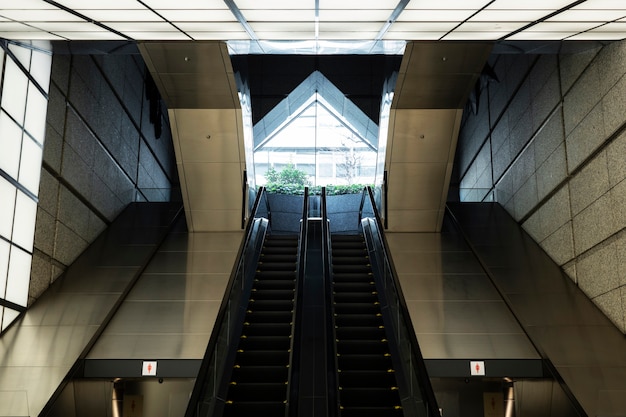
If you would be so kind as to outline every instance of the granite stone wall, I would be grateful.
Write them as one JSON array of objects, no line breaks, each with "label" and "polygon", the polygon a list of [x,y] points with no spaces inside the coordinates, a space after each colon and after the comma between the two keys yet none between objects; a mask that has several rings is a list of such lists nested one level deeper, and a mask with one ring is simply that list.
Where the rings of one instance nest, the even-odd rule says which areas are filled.
[{"label": "granite stone wall", "polygon": [[37,298],[115,218],[131,201],[166,201],[177,197],[178,179],[166,109],[150,83],[149,74],[139,54],[113,55],[80,55],[58,54],[53,57],[43,158],[35,234],[35,244],[29,296],[29,305]]},{"label": "granite stone wall", "polygon": [[457,153],[457,169],[461,201],[498,201],[546,251],[613,322],[622,332],[626,332],[626,42],[616,42],[603,46],[598,46],[573,54],[552,54],[538,55],[518,54],[494,55],[488,60],[498,79],[484,79],[475,112],[468,107],[464,116]]}]

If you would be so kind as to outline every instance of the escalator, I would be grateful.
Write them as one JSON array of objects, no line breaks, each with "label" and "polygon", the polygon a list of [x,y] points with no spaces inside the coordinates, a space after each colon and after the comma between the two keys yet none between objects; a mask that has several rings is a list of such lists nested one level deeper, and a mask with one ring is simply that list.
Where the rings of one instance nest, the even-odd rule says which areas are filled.
[{"label": "escalator", "polygon": [[242,332],[227,393],[224,416],[233,417],[254,415],[284,417],[288,401],[288,387],[293,321],[294,300],[296,287],[297,269],[298,235],[267,235],[262,248],[247,309]]},{"label": "escalator", "polygon": [[336,345],[339,412],[341,417],[353,417],[403,416],[403,412],[388,341],[366,244],[363,235],[333,235],[331,236],[332,254],[333,303]]}]

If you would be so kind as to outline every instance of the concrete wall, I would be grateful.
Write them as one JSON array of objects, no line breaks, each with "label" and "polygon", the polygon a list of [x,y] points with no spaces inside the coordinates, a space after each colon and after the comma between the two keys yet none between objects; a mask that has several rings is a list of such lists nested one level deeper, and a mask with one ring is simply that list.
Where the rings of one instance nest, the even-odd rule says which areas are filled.
[{"label": "concrete wall", "polygon": [[150,101],[146,94],[148,71],[139,55],[55,55],[53,59],[48,111],[35,234],[35,244],[29,296],[29,304],[39,296],[110,223],[128,203],[135,201],[167,201],[171,190],[178,182],[166,109],[161,102],[151,101],[160,106],[161,136],[156,138],[155,124],[150,120]]},{"label": "concrete wall", "polygon": [[488,60],[499,78],[483,84],[476,112],[466,111],[462,125],[457,155],[457,168],[461,201],[498,201],[506,209],[622,331],[626,332],[626,42],[619,42],[573,54],[526,55],[522,54],[494,55]]}]

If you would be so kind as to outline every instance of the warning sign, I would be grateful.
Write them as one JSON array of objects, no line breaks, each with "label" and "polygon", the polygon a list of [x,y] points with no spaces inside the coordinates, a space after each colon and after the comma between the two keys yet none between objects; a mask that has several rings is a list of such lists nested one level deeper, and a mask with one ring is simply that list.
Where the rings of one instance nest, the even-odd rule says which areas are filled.
[{"label": "warning sign", "polygon": [[145,361],[143,362],[142,371],[142,376],[156,376],[157,374],[157,362],[155,361]]},{"label": "warning sign", "polygon": [[484,376],[485,374],[485,366],[484,361],[470,361],[470,374],[473,376]]}]

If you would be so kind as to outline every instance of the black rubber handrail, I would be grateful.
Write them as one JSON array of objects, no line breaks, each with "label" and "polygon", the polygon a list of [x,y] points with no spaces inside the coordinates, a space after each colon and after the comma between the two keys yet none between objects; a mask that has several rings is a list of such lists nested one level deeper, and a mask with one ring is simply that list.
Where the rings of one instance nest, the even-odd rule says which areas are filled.
[{"label": "black rubber handrail", "polygon": [[298,413],[298,397],[300,375],[299,370],[300,358],[301,320],[300,308],[303,295],[299,288],[305,277],[306,256],[308,232],[308,222],[309,202],[308,187],[305,187],[303,201],[302,217],[299,241],[297,262],[298,262],[296,283],[295,287],[294,298],[290,352],[290,369],[288,375],[288,394],[286,416],[291,417],[297,417]]},{"label": "black rubber handrail", "polygon": [[211,365],[211,361],[220,338],[221,329],[229,310],[229,306],[232,292],[241,290],[234,288],[239,272],[243,266],[243,258],[247,248],[251,247],[252,239],[254,229],[255,217],[261,202],[266,196],[265,188],[261,187],[258,192],[244,234],[245,237],[240,245],[236,259],[237,259],[230,276],[226,291],[216,318],[215,323],[198,374],[194,387],[191,394],[187,409],[185,413],[185,417],[201,417],[198,406],[202,400],[204,392],[207,388],[207,381],[211,376],[209,372]]},{"label": "black rubber handrail", "polygon": [[398,303],[402,318],[408,330],[408,335],[412,353],[417,359],[415,365],[417,369],[415,373],[418,379],[423,400],[426,404],[427,408],[426,412],[428,416],[439,416],[439,409],[432,385],[428,375],[424,359],[416,337],[410,315],[399,281],[393,262],[388,252],[388,244],[383,232],[382,234],[383,226],[375,201],[373,190],[368,186],[366,189],[374,216],[374,220],[377,227],[377,238],[380,240],[382,253],[384,263],[389,265],[389,271],[391,275],[393,288],[397,295]]},{"label": "black rubber handrail", "polygon": [[[326,197],[326,188],[322,186],[320,201],[320,207],[322,222],[322,256],[324,260],[323,270],[325,287],[326,325],[326,331],[330,341],[336,341],[336,334],[332,306],[333,299],[331,279],[332,275],[331,271],[332,267],[331,236],[327,210]],[[339,389],[337,372],[338,368],[336,347],[336,343],[327,343],[327,373],[328,399],[329,408],[328,413],[328,417],[335,417],[339,415],[338,389]]]}]

